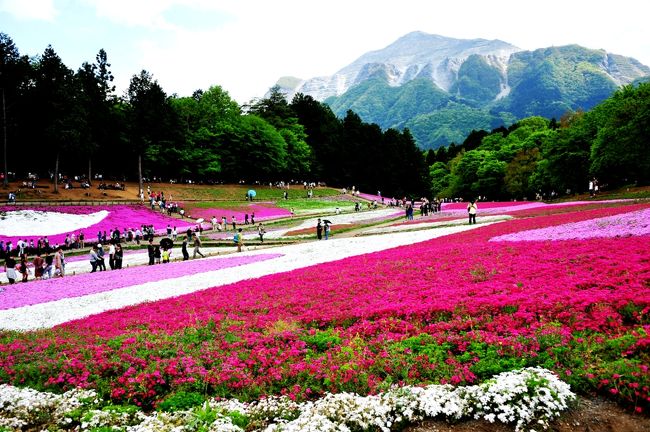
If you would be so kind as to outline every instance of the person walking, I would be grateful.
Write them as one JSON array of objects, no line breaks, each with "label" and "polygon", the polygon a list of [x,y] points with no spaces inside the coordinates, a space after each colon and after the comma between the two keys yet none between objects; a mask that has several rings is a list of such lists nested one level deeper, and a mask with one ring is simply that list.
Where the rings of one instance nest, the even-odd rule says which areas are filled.
[{"label": "person walking", "polygon": [[183,261],[188,260],[189,260],[189,254],[187,250],[188,241],[188,237],[186,236],[185,236],[182,243],[181,250],[183,257]]},{"label": "person walking", "polygon": [[49,254],[50,253],[46,250],[44,259],[45,263],[44,274],[44,278],[48,279],[52,278],[52,274],[53,266],[54,256]]},{"label": "person walking", "polygon": [[109,247],[109,266],[113,271],[115,268],[115,250],[116,252],[115,244],[114,240],[111,240]]},{"label": "person walking", "polygon": [[477,205],[473,199],[468,205],[467,209],[468,209],[469,222],[470,226],[472,224],[476,224]]},{"label": "person walking", "polygon": [[194,237],[194,243],[193,241],[194,246],[193,255],[193,259],[195,259],[197,254],[204,258],[205,256],[201,253],[199,249],[201,246],[201,241],[198,235],[195,232]]},{"label": "person walking", "polygon": [[323,226],[322,225],[320,217],[317,222],[316,231],[317,239],[320,240],[322,239]]},{"label": "person walking", "polygon": [[28,270],[27,263],[26,254],[23,253],[20,257],[20,266],[19,271],[22,275],[22,282],[27,282],[28,280]]},{"label": "person walking", "polygon": [[161,263],[161,253],[160,246],[156,245],[154,247],[154,255],[156,265]]}]

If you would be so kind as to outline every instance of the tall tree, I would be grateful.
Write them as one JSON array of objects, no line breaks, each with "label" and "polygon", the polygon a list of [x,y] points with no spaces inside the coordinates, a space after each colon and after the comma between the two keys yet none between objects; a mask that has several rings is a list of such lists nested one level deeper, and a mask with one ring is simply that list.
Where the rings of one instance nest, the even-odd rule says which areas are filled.
[{"label": "tall tree", "polygon": [[9,141],[18,137],[18,128],[22,106],[26,100],[25,95],[30,76],[31,69],[27,56],[21,56],[12,39],[4,33],[0,33],[0,86],[1,98],[0,105],[2,120],[3,172],[3,187],[8,187],[8,149]]},{"label": "tall tree", "polygon": [[139,74],[132,77],[127,91],[129,128],[132,147],[137,156],[139,191],[143,191],[143,180],[142,159],[149,148],[154,145],[170,145],[170,135],[174,133],[175,114],[165,93],[162,88],[149,72],[142,70]]},{"label": "tall tree", "polygon": [[86,155],[88,163],[88,181],[92,183],[92,158],[97,149],[109,147],[114,130],[110,127],[114,124],[111,119],[112,111],[115,100],[113,93],[115,88],[112,84],[113,78],[105,51],[101,49],[96,57],[96,63],[92,64],[85,62],[77,72],[76,76],[81,90],[80,101],[86,120],[86,127],[83,134],[83,143],[80,152]]},{"label": "tall tree", "polygon": [[55,153],[54,180],[54,191],[58,194],[58,179],[61,156],[70,148],[79,147],[83,128],[86,128],[79,101],[79,89],[72,70],[66,67],[51,46],[48,46],[39,60],[36,67],[34,90],[38,104],[36,120],[38,124],[41,139],[44,146],[43,154],[47,154],[51,151]]}]

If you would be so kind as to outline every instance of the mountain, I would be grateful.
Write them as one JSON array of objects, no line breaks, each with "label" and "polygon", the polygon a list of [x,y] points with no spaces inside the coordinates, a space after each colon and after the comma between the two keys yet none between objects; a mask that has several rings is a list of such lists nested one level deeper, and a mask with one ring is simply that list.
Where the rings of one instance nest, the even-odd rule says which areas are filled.
[{"label": "mountain", "polygon": [[463,40],[413,31],[383,49],[366,53],[333,75],[301,80],[294,77],[284,77],[278,81],[279,88],[290,98],[299,91],[329,104],[334,112],[341,117],[350,109],[359,114],[364,121],[376,123],[383,128],[409,128],[421,148],[434,148],[463,140],[472,129],[490,129],[532,115],[558,118],[566,112],[581,109],[587,110],[606,98],[619,86],[650,79],[650,68],[631,58],[574,45],[525,51],[503,41],[479,39]]}]

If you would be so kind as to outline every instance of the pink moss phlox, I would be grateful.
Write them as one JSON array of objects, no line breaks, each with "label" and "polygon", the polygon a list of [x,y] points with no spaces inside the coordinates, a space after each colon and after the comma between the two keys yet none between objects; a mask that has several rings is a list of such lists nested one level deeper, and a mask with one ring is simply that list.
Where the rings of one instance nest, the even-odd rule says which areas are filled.
[{"label": "pink moss phlox", "polygon": [[71,277],[49,279],[22,284],[7,285],[4,291],[0,292],[0,309],[8,309],[108,291],[140,284],[174,278],[243,265],[279,257],[282,254],[257,254],[259,255],[211,258],[181,262],[172,262],[168,264],[151,266],[139,266],[110,271],[83,274]]}]

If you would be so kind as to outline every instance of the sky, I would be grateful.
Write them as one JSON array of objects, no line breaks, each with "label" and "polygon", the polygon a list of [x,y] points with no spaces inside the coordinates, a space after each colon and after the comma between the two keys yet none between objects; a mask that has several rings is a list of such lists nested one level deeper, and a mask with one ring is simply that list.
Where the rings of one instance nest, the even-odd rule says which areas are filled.
[{"label": "sky", "polygon": [[102,48],[107,52],[119,96],[124,93],[132,76],[144,69],[152,73],[167,93],[188,96],[196,90],[218,85],[228,92],[233,99],[242,104],[262,95],[282,76],[293,76],[305,79],[333,74],[367,52],[383,48],[409,32],[418,31],[461,39],[499,39],[527,50],[573,43],[635,58],[650,66],[650,33],[647,29],[650,3],[639,0],[545,0],[536,2],[507,0],[392,0],[19,0],[0,0],[0,31],[10,36],[22,54],[37,56],[50,44],[70,69],[77,70],[83,62],[94,62],[97,52]]}]

